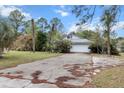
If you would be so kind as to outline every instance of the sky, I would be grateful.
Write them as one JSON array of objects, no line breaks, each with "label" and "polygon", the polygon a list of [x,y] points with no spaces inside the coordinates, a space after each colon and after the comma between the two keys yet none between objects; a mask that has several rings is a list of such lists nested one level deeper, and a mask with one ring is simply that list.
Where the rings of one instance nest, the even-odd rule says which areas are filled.
[{"label": "sky", "polygon": [[[17,9],[22,12],[23,15],[26,16],[26,20],[30,19],[32,18],[37,19],[41,17],[43,17],[47,19],[49,22],[52,18],[57,17],[61,20],[64,25],[64,30],[65,32],[69,32],[76,31],[77,27],[75,25],[78,21],[78,17],[77,19],[73,13],[72,15],[71,8],[73,6],[63,5],[57,5],[59,6],[55,5],[25,5],[13,6],[9,5],[11,6],[5,6],[1,5],[0,8],[0,14],[4,16],[8,16],[10,12],[16,9]],[[124,29],[121,28],[124,28],[124,8],[122,8],[122,12],[120,17],[120,21],[118,23],[114,28],[114,29],[116,32],[118,36],[124,37]],[[85,29],[88,29],[95,30],[95,26],[98,24],[99,24],[100,14],[103,12],[99,9],[97,9],[95,14],[94,19],[91,24],[85,25],[83,25],[84,30]]]}]

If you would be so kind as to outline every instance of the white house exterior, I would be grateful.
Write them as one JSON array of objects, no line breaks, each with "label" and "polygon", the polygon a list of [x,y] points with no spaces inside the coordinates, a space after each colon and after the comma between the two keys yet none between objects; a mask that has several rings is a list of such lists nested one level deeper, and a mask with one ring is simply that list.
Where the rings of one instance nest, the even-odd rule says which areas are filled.
[{"label": "white house exterior", "polygon": [[70,40],[72,43],[72,49],[71,47],[70,52],[82,52],[89,53],[90,51],[89,47],[91,43],[92,42],[86,39],[82,39],[76,36],[72,36],[70,39]]}]

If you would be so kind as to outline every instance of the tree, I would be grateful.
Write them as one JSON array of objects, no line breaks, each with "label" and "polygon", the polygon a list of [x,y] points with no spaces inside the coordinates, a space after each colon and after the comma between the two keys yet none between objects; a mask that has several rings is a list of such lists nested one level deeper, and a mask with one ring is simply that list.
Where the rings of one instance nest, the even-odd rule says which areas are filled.
[{"label": "tree", "polygon": [[87,39],[93,41],[95,40],[93,39],[96,39],[97,34],[98,33],[90,30],[85,30],[83,31],[78,31],[75,33],[78,37]]},{"label": "tree", "polygon": [[32,44],[33,52],[35,52],[35,30],[34,26],[35,28],[34,19],[31,20],[32,28]]},{"label": "tree", "polygon": [[0,18],[0,56],[2,56],[2,52],[4,51],[4,48],[10,48],[10,47],[12,44],[15,37],[15,33],[8,19],[1,17]]},{"label": "tree", "polygon": [[89,22],[91,22],[94,16],[96,8],[98,8],[94,5],[79,5],[77,6],[78,5],[72,7],[72,13],[76,15],[77,18],[79,18],[79,23],[76,24],[78,25],[83,24]]},{"label": "tree", "polygon": [[31,20],[26,20],[28,21],[24,21],[23,26],[23,32],[24,34],[28,34],[32,33],[31,28],[32,30],[31,25]]},{"label": "tree", "polygon": [[110,55],[110,34],[112,30],[112,28],[117,22],[117,20],[119,16],[118,17],[120,10],[120,6],[114,6],[116,5],[112,6],[114,5],[106,7],[102,6],[74,6],[72,10],[72,14],[73,12],[76,16],[77,17],[79,18],[79,23],[76,25],[82,25],[80,24],[89,23],[87,22],[91,23],[93,18],[96,11],[96,8],[99,7],[99,9],[103,10],[103,13],[100,21],[103,23],[104,30],[106,34],[107,40],[107,54]]},{"label": "tree", "polygon": [[72,48],[71,43],[71,41],[64,39],[66,40],[61,40],[56,42],[55,44],[56,46],[54,50],[56,51],[54,52],[65,53],[69,53],[70,51],[71,46]]},{"label": "tree", "polygon": [[60,19],[59,19],[57,17],[53,18],[50,22],[51,27],[51,31],[62,31],[64,26]]},{"label": "tree", "polygon": [[32,35],[30,34],[23,34],[19,36],[18,36],[14,42],[13,47],[12,45],[12,49],[19,51],[32,51]]},{"label": "tree", "polygon": [[39,19],[38,18],[37,24],[40,28],[42,32],[45,32],[48,27],[48,24],[47,19],[46,19],[42,17]]},{"label": "tree", "polygon": [[57,40],[63,39],[62,32],[64,27],[63,24],[60,19],[56,18],[53,18],[50,22],[49,26],[50,30],[48,33],[48,42],[47,46],[48,46],[50,51],[54,51],[53,50],[55,47],[55,43],[54,45],[55,41],[59,41]]},{"label": "tree", "polygon": [[17,35],[19,28],[23,23],[24,16],[19,10],[15,10],[11,12],[9,16],[9,18],[14,29],[16,33],[16,35]]},{"label": "tree", "polygon": [[118,14],[120,11],[120,6],[110,6],[109,8],[105,9],[101,19],[101,21],[103,24],[105,31],[107,39],[107,52],[109,56],[111,52],[110,44],[111,46],[110,35],[110,34],[112,31],[113,26],[116,25],[118,18]]},{"label": "tree", "polygon": [[37,32],[36,43],[36,50],[39,51],[45,51],[46,49],[47,37],[47,33],[40,31]]}]

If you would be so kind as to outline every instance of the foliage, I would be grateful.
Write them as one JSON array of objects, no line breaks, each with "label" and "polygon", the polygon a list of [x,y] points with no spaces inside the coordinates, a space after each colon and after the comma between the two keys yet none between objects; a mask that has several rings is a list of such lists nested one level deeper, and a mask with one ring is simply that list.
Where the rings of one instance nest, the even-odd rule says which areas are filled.
[{"label": "foliage", "polygon": [[109,8],[105,9],[101,19],[101,21],[103,24],[104,30],[106,34],[107,42],[107,52],[110,56],[111,49],[110,51],[111,46],[110,48],[111,45],[109,44],[111,43],[110,40],[111,42],[110,35],[111,31],[112,33],[112,28],[115,24],[116,25],[118,18],[119,13],[120,11],[120,7],[115,5],[116,6],[112,5],[114,6],[110,6]]},{"label": "foliage", "polygon": [[0,17],[0,57],[2,52],[3,52],[4,48],[10,48],[10,47],[12,44],[15,37],[15,33],[14,30],[13,30],[11,25],[10,24],[9,20],[6,19],[2,17]]},{"label": "foliage", "polygon": [[90,5],[85,6],[79,5],[81,6],[74,6],[72,9],[72,13],[73,13],[75,14],[78,19],[79,17],[79,23],[76,25],[81,25],[85,23],[89,23],[88,22],[90,23],[92,20],[96,11],[96,8],[99,7],[99,10],[100,8],[103,12],[102,16],[101,16],[99,21],[103,22],[102,23],[102,27],[104,32],[104,37],[106,38],[107,46],[106,44],[107,48],[107,54],[111,55],[110,54],[110,48],[111,40],[110,36],[113,29],[112,29],[114,25],[116,25],[117,22],[120,14],[120,6],[112,5],[107,7],[103,6],[89,6]]},{"label": "foliage", "polygon": [[94,6],[88,5],[75,5],[77,6],[72,7],[72,13],[76,15],[77,18],[79,18],[79,23],[77,25],[83,24],[89,22],[91,22],[96,11],[95,11],[97,7],[93,5]]},{"label": "foliage", "polygon": [[37,32],[36,43],[36,51],[45,51],[46,49],[47,37],[47,33],[39,31]]},{"label": "foliage", "polygon": [[50,21],[51,32],[52,31],[62,31],[64,26],[63,25],[61,21],[61,20],[56,17],[54,18]]},{"label": "foliage", "polygon": [[56,52],[65,53],[69,53],[70,51],[71,46],[71,42],[68,40],[60,40],[62,41],[57,41],[55,44],[56,46],[54,51]]},{"label": "foliage", "polygon": [[56,42],[63,39],[62,28],[63,30],[63,25],[60,19],[56,18],[54,18],[50,21],[49,28],[51,30],[49,30],[47,38],[48,41],[46,45],[47,51],[55,52],[54,51],[56,50],[54,50],[56,46],[55,43]]},{"label": "foliage", "polygon": [[122,38],[118,38],[117,41],[118,42],[117,45],[118,49],[120,52],[124,52],[124,39]]},{"label": "foliage", "polygon": [[36,23],[40,28],[40,31],[45,32],[46,32],[47,29],[48,31],[49,26],[47,20],[48,19],[46,19],[42,17],[38,19]]},{"label": "foliage", "polygon": [[11,12],[10,13],[10,14],[8,18],[9,18],[14,29],[17,35],[18,31],[19,29],[20,31],[19,27],[22,26],[23,22],[24,16],[19,10],[15,10]]},{"label": "foliage", "polygon": [[23,30],[22,28],[23,33],[27,34],[31,34],[32,33],[31,29],[32,31],[31,24],[31,20],[26,20],[28,21],[24,21],[23,26]]},{"label": "foliage", "polygon": [[[91,51],[91,53],[100,53],[98,54],[105,53],[106,55],[107,51],[107,47],[105,45],[104,47],[101,45],[91,44],[89,47],[89,48]],[[110,47],[110,54],[115,55],[119,55],[119,53],[117,49],[116,50],[116,46],[115,48],[112,44]]]},{"label": "foliage", "polygon": [[77,31],[76,34],[78,37],[83,38],[90,40],[92,40],[92,41],[96,38],[97,34],[98,33],[90,30],[85,30],[83,31]]},{"label": "foliage", "polygon": [[13,45],[13,49],[20,51],[31,51],[32,49],[32,36],[29,34],[24,34],[26,35],[22,35],[18,37],[16,41],[15,41]]}]

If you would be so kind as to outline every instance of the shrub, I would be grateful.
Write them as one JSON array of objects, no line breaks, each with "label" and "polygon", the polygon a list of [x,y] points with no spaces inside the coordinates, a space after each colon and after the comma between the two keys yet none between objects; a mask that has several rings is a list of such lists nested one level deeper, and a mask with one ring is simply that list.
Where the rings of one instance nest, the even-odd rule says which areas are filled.
[{"label": "shrub", "polygon": [[[102,45],[100,45],[92,44],[92,46],[91,44],[89,48],[91,51],[91,53],[101,53],[99,54],[103,53],[107,53],[107,47],[102,47]],[[111,54],[114,55],[119,55],[119,53],[117,49],[116,50],[116,46],[115,48],[112,44],[110,47],[111,47]]]},{"label": "shrub", "polygon": [[14,41],[13,48],[14,50],[23,51],[31,51],[32,49],[32,35],[28,35],[30,34],[26,35],[28,34],[24,35],[20,35],[15,42]]},{"label": "shrub", "polygon": [[48,50],[46,48],[47,38],[47,34],[43,32],[39,31],[37,32],[36,43],[36,51],[43,51]]},{"label": "shrub", "polygon": [[70,51],[71,46],[71,42],[68,40],[63,40],[55,42],[55,47],[54,51],[56,52],[65,53],[69,53]]}]

